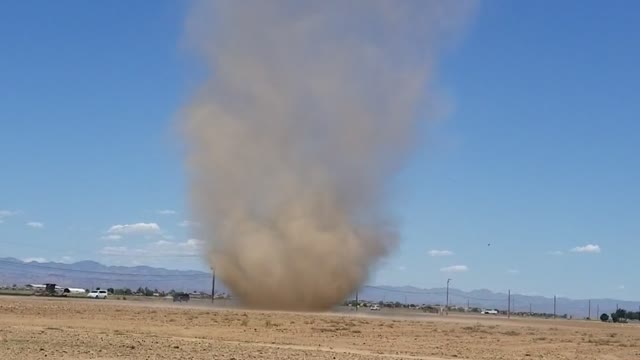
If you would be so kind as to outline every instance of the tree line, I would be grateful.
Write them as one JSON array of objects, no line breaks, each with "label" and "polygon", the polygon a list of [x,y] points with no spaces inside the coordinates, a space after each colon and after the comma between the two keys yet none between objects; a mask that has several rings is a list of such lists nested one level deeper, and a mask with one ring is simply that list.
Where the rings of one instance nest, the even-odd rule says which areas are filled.
[{"label": "tree line", "polygon": [[161,291],[157,289],[151,289],[147,287],[139,287],[136,291],[128,288],[108,288],[107,291],[112,294],[117,295],[135,295],[150,296],[154,296],[154,294],[159,294],[157,295],[163,297],[169,295],[173,295],[179,292],[172,289],[166,292],[165,291]]},{"label": "tree line", "polygon": [[608,322],[610,320],[615,323],[628,320],[640,320],[640,312],[628,311],[624,309],[619,309],[615,312],[610,314],[602,313],[599,319],[604,322]]}]

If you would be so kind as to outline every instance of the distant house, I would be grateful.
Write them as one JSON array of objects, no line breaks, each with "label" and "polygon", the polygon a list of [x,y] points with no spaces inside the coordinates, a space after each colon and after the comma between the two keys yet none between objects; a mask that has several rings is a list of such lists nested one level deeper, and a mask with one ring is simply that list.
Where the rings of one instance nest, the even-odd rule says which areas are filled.
[{"label": "distant house", "polygon": [[30,284],[26,285],[27,288],[36,289],[45,289],[46,287],[46,285],[42,284]]},{"label": "distant house", "polygon": [[189,292],[190,298],[198,298],[196,299],[203,298],[210,298],[210,294],[203,293],[203,292],[194,291],[190,293]]}]

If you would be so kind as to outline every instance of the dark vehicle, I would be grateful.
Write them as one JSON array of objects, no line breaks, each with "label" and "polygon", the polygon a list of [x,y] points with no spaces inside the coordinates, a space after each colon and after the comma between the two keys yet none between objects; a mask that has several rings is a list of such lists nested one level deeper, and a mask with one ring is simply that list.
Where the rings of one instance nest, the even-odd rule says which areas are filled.
[{"label": "dark vehicle", "polygon": [[33,295],[42,296],[58,296],[65,297],[67,294],[63,292],[61,288],[52,283],[46,283],[48,284],[43,284],[45,288],[40,288],[35,291]]},{"label": "dark vehicle", "polygon": [[190,299],[190,295],[187,293],[177,293],[173,295],[173,302],[188,302]]}]

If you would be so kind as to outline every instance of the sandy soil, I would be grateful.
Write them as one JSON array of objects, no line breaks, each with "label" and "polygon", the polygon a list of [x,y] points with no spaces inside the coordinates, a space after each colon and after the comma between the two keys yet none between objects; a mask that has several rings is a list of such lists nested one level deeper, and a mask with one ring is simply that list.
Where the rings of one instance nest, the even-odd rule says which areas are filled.
[{"label": "sandy soil", "polygon": [[60,299],[25,297],[0,297],[0,359],[223,359],[227,360],[260,359],[487,359],[640,359],[640,326],[628,324],[609,324],[581,321],[508,319],[459,316],[439,317],[420,314],[398,316],[363,312],[347,314],[311,314],[215,309],[202,304],[153,303],[109,300]]}]

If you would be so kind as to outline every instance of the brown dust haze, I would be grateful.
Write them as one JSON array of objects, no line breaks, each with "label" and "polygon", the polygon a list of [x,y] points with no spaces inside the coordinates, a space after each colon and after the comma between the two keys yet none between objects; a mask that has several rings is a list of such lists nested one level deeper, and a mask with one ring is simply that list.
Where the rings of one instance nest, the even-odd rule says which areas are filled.
[{"label": "brown dust haze", "polygon": [[466,18],[471,7],[463,1],[350,1],[204,1],[195,5],[187,25],[188,38],[206,64],[208,79],[186,108],[183,118],[190,182],[190,196],[195,219],[202,224],[200,236],[207,241],[207,257],[219,277],[246,306],[262,308],[302,310],[323,310],[341,302],[366,280],[370,269],[398,242],[398,235],[388,208],[388,185],[412,146],[420,113],[425,114],[424,104],[437,105],[430,84],[437,55]]}]

